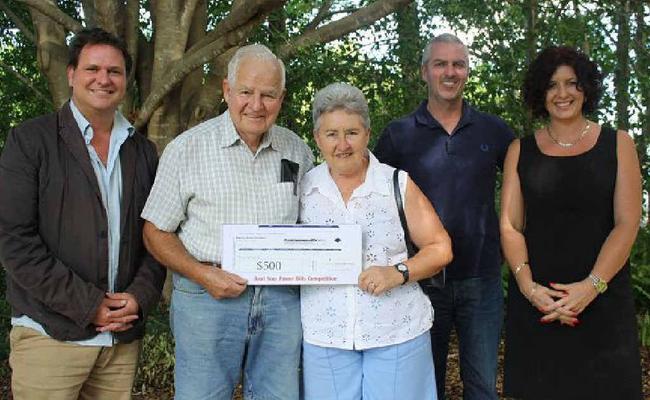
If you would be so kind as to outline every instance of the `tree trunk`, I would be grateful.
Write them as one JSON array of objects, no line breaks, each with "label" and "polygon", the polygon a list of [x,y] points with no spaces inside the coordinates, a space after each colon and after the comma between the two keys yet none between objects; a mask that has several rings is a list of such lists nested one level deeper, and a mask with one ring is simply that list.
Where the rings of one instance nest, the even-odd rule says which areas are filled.
[{"label": "tree trunk", "polygon": [[[203,78],[205,72],[201,69],[196,69],[187,75],[183,81],[181,95],[181,130],[187,129],[193,111],[198,103],[199,97],[198,95],[204,83]],[[197,6],[190,30],[188,40],[188,49],[190,47],[205,37],[207,25],[207,4],[206,0],[200,0]]]},{"label": "tree trunk", "polygon": [[67,66],[67,48],[65,40],[65,32],[62,26],[56,23],[50,18],[30,7],[29,8],[36,34],[37,62],[42,73],[47,77],[49,89],[52,99],[54,107],[58,109],[69,99],[70,93],[66,72]]},{"label": "tree trunk", "polygon": [[[285,4],[288,0],[238,0],[231,3],[231,12],[206,33],[207,0],[161,0],[141,3],[137,0],[122,0],[115,2],[92,0],[79,0],[75,4],[88,18],[85,26],[99,26],[124,38],[135,62],[135,72],[130,78],[131,87],[121,110],[133,120],[136,127],[147,134],[160,150],[182,130],[216,114],[220,104],[222,79],[225,74],[227,62],[238,47],[260,28],[271,31],[276,53],[288,63],[299,49],[332,41],[370,24],[413,2],[413,0],[378,0],[358,8],[341,18],[326,12],[334,2],[328,0],[319,10],[317,17],[319,21],[301,33],[287,31]],[[68,99],[69,93],[66,76],[67,53],[65,38],[68,32],[76,32],[84,26],[73,16],[67,14],[52,0],[17,0],[30,7],[37,32],[38,64],[48,80],[54,105],[59,106]],[[152,25],[153,38],[149,41],[144,35],[148,31],[139,29],[142,11],[147,11]],[[418,19],[413,6],[404,16],[403,27],[407,17]],[[404,69],[412,68],[412,63],[403,62]],[[205,67],[208,63],[210,67],[206,75]],[[273,12],[273,18],[266,18]]]},{"label": "tree trunk", "polygon": [[89,28],[94,28],[98,26],[96,18],[95,1],[93,0],[81,0],[82,8],[84,15],[85,22],[85,26]]},{"label": "tree trunk", "polygon": [[121,20],[124,14],[124,8],[121,1],[115,1],[95,0],[95,16],[97,24],[105,30],[118,36],[122,36],[122,25]]},{"label": "tree trunk", "polygon": [[629,24],[630,12],[630,0],[621,0],[620,6],[616,8],[617,18],[617,26],[618,32],[617,36],[616,53],[617,60],[614,75],[614,81],[617,121],[616,122],[619,129],[629,130],[629,105],[630,101],[629,92],[630,68],[630,59],[629,55],[630,45],[630,28]]},{"label": "tree trunk", "polygon": [[134,120],[136,112],[136,98],[138,88],[136,82],[136,70],[139,63],[139,48],[138,44],[139,24],[139,4],[138,0],[127,0],[127,4],[124,10],[123,16],[122,27],[123,37],[130,55],[133,61],[133,65],[128,78],[129,89],[122,104],[121,108],[124,114],[128,116],[130,120]]},{"label": "tree trunk", "polygon": [[[526,0],[525,3],[524,10],[526,17],[526,43],[527,47],[526,58],[526,65],[529,65],[534,59],[537,53],[537,0]],[[524,129],[524,135],[531,135],[534,131],[532,114],[530,110],[526,110],[525,114]]]},{"label": "tree trunk", "polygon": [[206,77],[204,85],[200,92],[197,104],[191,114],[188,123],[189,128],[205,120],[218,115],[219,107],[221,103],[222,93],[222,82],[226,75],[227,71],[227,63],[239,47],[239,46],[231,48],[213,61],[210,65],[210,71]]},{"label": "tree trunk", "polygon": [[[172,95],[167,97],[168,100],[172,97],[176,97],[180,99],[178,103],[172,106],[178,108],[174,110],[178,117],[176,121],[177,126],[164,128],[161,132],[166,133],[164,138],[158,140],[156,144],[161,153],[168,142],[172,140],[178,134],[186,129],[190,113],[197,101],[196,96],[198,92],[203,84],[203,73],[202,69],[198,69],[189,73],[184,79],[180,87],[174,89]],[[205,0],[199,0],[194,11],[194,15],[189,30],[186,48],[190,47],[205,36],[207,25],[207,4]],[[170,304],[173,285],[171,270],[167,270],[166,278],[162,293],[162,299],[166,304]],[[158,110],[152,118],[160,119],[160,113],[170,113],[164,108],[170,106],[169,101],[164,101],[162,106]],[[153,134],[151,127],[160,133],[162,126],[158,124],[150,125],[149,136]]]},{"label": "tree trunk", "polygon": [[640,115],[641,134],[635,138],[641,167],[642,177],[644,177],[644,188],[646,193],[650,192],[650,158],[648,154],[650,150],[650,51],[648,45],[650,38],[648,25],[645,22],[645,10],[643,0],[634,0],[634,13],[636,24],[636,30],[634,38],[634,45],[636,56],[635,70],[641,95],[641,109]]},{"label": "tree trunk", "polygon": [[[153,2],[153,11],[156,15],[155,24],[154,54],[151,83],[155,86],[163,82],[167,68],[183,58],[187,44],[187,39],[189,35],[189,26],[179,22],[183,19],[183,13],[191,12],[185,8],[193,5],[188,2],[182,5],[174,1],[168,2]],[[181,130],[180,112],[181,108],[181,87],[175,86],[168,94],[152,114],[148,122],[147,130],[149,139],[153,141],[160,152]],[[190,22],[191,18],[184,21]]]},{"label": "tree trunk", "polygon": [[396,12],[397,30],[398,38],[397,47],[395,51],[402,73],[403,78],[401,90],[405,93],[404,98],[408,100],[409,104],[405,105],[405,109],[415,109],[421,100],[424,90],[424,85],[421,79],[421,56],[423,49],[422,39],[420,35],[420,21],[416,3],[411,3]]}]

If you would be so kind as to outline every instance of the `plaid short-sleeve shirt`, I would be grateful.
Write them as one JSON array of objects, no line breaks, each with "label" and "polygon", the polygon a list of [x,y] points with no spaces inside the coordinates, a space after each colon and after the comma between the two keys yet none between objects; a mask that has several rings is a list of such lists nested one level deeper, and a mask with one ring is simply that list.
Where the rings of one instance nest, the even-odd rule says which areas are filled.
[{"label": "plaid short-sleeve shirt", "polygon": [[199,260],[221,263],[221,224],[292,224],[298,222],[298,194],[292,182],[281,182],[281,160],[286,159],[299,165],[296,186],[302,177],[313,165],[313,156],[308,146],[296,135],[287,129],[274,125],[264,137],[256,153],[252,153],[237,133],[228,112],[187,130],[167,145],[160,160],[154,184],[141,216],[155,225],[158,229],[169,232],[176,232],[189,253]]}]

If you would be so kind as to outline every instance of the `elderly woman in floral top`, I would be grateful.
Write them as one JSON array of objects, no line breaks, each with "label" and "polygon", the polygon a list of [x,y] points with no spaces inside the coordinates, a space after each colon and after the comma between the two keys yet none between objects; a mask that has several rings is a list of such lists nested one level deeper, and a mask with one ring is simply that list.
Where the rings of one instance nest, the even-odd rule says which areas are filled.
[{"label": "elderly woman in floral top", "polygon": [[344,83],[334,83],[316,93],[313,106],[314,136],[325,162],[305,175],[301,188],[301,222],[309,224],[358,224],[362,225],[364,266],[357,285],[319,286],[302,286],[301,301],[304,342],[303,353],[305,399],[424,400],[436,399],[436,392],[429,331],[433,318],[432,304],[416,282],[440,271],[452,258],[450,240],[430,202],[404,171],[399,173],[399,185],[411,237],[420,250],[409,259],[393,191],[393,168],[379,162],[368,149],[370,126],[366,99],[359,89]]}]

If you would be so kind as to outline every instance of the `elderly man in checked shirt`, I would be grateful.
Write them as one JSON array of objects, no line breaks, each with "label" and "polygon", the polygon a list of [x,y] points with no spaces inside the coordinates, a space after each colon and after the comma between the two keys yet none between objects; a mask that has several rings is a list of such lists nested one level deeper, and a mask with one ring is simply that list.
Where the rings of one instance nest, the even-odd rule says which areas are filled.
[{"label": "elderly man in checked shirt", "polygon": [[[161,263],[174,272],[171,317],[176,346],[175,399],[230,399],[243,372],[245,399],[297,399],[301,333],[299,293],[297,286],[248,286],[243,278],[221,269],[221,224],[292,224],[298,221],[298,200],[295,187],[304,173],[312,167],[313,157],[307,145],[292,132],[275,124],[284,97],[285,71],[283,63],[265,46],[256,44],[239,48],[228,65],[228,74],[223,83],[223,94],[229,108],[226,112],[183,133],[168,145],[162,155],[154,185],[142,215],[145,220],[144,237],[147,248]],[[295,172],[294,181],[282,182],[280,169],[288,163]]]}]

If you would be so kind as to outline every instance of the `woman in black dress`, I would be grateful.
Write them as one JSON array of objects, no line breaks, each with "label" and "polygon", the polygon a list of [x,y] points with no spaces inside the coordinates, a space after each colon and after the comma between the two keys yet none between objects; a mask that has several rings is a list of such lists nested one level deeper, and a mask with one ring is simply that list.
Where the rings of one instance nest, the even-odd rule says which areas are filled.
[{"label": "woman in black dress", "polygon": [[512,142],[506,158],[502,197],[501,226],[502,247],[511,271],[507,308],[504,395],[526,399],[610,399],[633,400],[642,398],[639,347],[628,260],[638,229],[641,216],[641,182],[639,164],[633,140],[626,132],[599,125],[585,117],[595,110],[602,91],[602,77],[597,66],[582,53],[568,47],[550,47],[541,52],[528,68],[523,87],[523,99],[535,117],[543,119],[545,124],[531,136]]}]

